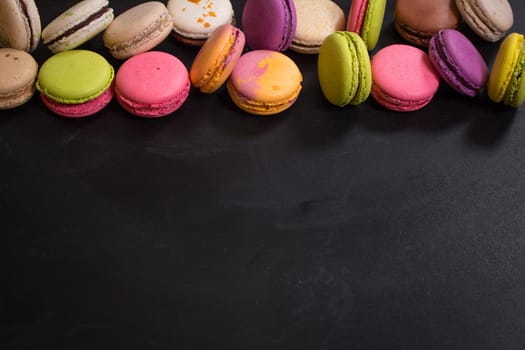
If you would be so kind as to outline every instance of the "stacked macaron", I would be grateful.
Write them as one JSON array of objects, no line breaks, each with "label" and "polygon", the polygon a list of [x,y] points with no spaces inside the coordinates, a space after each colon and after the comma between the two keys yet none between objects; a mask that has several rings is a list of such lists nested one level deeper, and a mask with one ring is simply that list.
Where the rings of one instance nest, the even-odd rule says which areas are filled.
[{"label": "stacked macaron", "polygon": [[[0,53],[0,109],[14,108],[28,102],[37,88],[45,106],[59,116],[82,117],[97,113],[110,103],[114,94],[123,109],[137,116],[151,118],[169,115],[181,108],[194,88],[205,94],[215,93],[224,86],[232,101],[240,110],[257,115],[275,115],[291,108],[302,92],[303,74],[288,51],[317,56],[317,76],[321,92],[329,103],[340,107],[361,105],[371,96],[380,105],[390,110],[403,112],[416,111],[428,105],[442,84],[463,95],[475,98],[487,94],[491,101],[518,108],[525,100],[525,85],[522,75],[525,59],[523,35],[515,32],[505,37],[513,25],[514,16],[509,0],[397,0],[393,6],[393,24],[401,42],[381,46],[380,41],[387,4],[386,0],[353,0],[345,10],[334,0],[247,0],[240,11],[241,21],[237,21],[231,0],[184,0],[144,1],[115,15],[109,0],[79,0],[47,24],[42,31],[38,9],[34,0],[6,0],[0,2],[0,47],[5,47]],[[153,50],[169,37],[170,32],[177,43],[199,47],[189,68],[172,53]],[[474,35],[490,43],[502,40],[491,68],[475,45]],[[99,34],[107,54],[121,63],[116,72],[102,53],[80,48]],[[52,55],[39,66],[30,53],[38,47],[40,38]]]}]

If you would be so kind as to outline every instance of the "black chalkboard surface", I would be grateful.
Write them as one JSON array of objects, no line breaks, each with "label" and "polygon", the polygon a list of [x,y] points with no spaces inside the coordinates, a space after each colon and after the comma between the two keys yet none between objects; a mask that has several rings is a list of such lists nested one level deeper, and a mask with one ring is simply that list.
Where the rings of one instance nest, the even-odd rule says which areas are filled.
[{"label": "black chalkboard surface", "polygon": [[[224,87],[210,96],[193,89],[183,107],[172,115],[156,120],[140,119],[124,111],[114,99],[100,114],[75,121],[49,113],[37,95],[24,106],[0,113],[0,247],[2,279],[0,290],[0,348],[5,349],[502,349],[523,349],[525,338],[525,107],[514,109],[492,103],[485,95],[474,98],[463,97],[442,83],[433,101],[421,111],[404,114],[387,111],[370,98],[360,106],[334,107],[323,98],[317,78],[317,56],[286,51],[304,73],[303,91],[293,107],[273,117],[253,117],[236,108]],[[189,67],[199,48],[187,46],[170,37],[155,49],[173,53]],[[388,2],[381,38],[374,52],[388,44],[403,42],[393,27],[394,0]],[[44,26],[76,1],[38,1]],[[463,25],[461,29],[470,37],[491,66],[500,43],[484,42]],[[525,32],[525,4],[519,0],[511,0],[516,18],[512,31]],[[111,58],[99,35],[81,47],[102,53],[117,69],[121,63]],[[116,15],[142,1],[110,0]],[[40,65],[51,54],[42,43],[34,54]],[[239,26],[244,1],[233,1]],[[351,1],[337,1],[346,13]]]}]

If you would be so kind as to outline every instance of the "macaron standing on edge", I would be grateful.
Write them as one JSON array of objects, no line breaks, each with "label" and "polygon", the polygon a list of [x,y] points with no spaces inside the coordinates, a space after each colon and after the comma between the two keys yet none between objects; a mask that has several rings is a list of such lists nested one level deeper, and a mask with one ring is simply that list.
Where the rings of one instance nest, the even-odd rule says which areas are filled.
[{"label": "macaron standing on edge", "polygon": [[489,74],[488,67],[482,55],[467,37],[459,31],[452,29],[442,29],[430,40],[429,47],[429,57],[434,67],[446,83],[459,93],[469,96],[475,96],[480,94],[485,89]]},{"label": "macaron standing on edge", "polygon": [[405,44],[392,44],[382,48],[374,54],[371,59],[372,77],[373,81],[371,94],[378,103],[386,108],[394,111],[405,112],[416,111],[428,105],[434,96],[438,89],[440,81],[440,77],[434,68],[426,52],[414,46]]},{"label": "macaron standing on edge", "polygon": [[369,51],[372,51],[376,46],[379,39],[382,28],[386,6],[386,0],[353,0],[350,7],[346,30],[352,32],[354,32],[360,35],[366,44]]},{"label": "macaron standing on edge", "polygon": [[331,0],[318,0],[314,1],[308,0],[294,0],[294,4],[296,12],[297,22],[295,34],[291,44],[290,49],[297,52],[307,54],[317,54],[325,38],[332,33],[336,31],[341,31],[345,29],[345,15],[343,10],[338,4]]},{"label": "macaron standing on edge", "polygon": [[495,42],[502,38],[513,25],[514,19],[512,8],[508,0],[456,0],[457,7],[466,23],[475,33],[486,41]]},{"label": "macaron standing on edge", "polygon": [[50,22],[42,31],[42,40],[44,45],[48,46],[51,52],[55,53],[76,48],[102,32],[107,28],[114,18],[113,9],[109,7],[109,0],[84,0],[77,3]]},{"label": "macaron standing on edge", "polygon": [[34,0],[0,0],[0,47],[5,47],[18,49],[30,52],[34,51],[37,47],[40,40],[41,30],[41,21],[38,9]]},{"label": "macaron standing on edge", "polygon": [[525,39],[523,34],[517,33],[510,33],[502,42],[499,48],[490,72],[488,84],[488,95],[491,100],[497,103],[503,102],[505,105],[516,108],[520,107],[525,101]]},{"label": "macaron standing on edge", "polygon": [[399,35],[409,43],[417,46],[427,48],[430,40],[440,29],[455,29],[458,27],[461,17],[454,0],[396,0],[394,10],[394,26]]},{"label": "macaron standing on edge", "polygon": [[112,56],[117,59],[125,59],[135,55],[152,49],[166,39],[172,30],[173,24],[172,18],[164,4],[158,1],[148,1],[135,6],[118,15],[106,29],[103,35],[103,40],[104,44],[109,50]]},{"label": "macaron standing on edge", "polygon": [[244,6],[242,16],[242,29],[246,37],[246,43],[249,48],[253,50],[272,50],[281,52],[287,50],[290,46],[295,35],[297,23],[296,12],[293,0],[247,0]]},{"label": "macaron standing on edge", "polygon": [[243,32],[238,28],[230,24],[225,24],[218,27],[206,41],[199,51],[192,63],[189,74],[192,84],[203,93],[213,93],[223,85],[230,75],[235,65],[243,52],[245,44],[245,37]]},{"label": "macaron standing on edge", "polygon": [[367,48],[362,38],[356,32],[339,31],[331,34],[326,38],[321,47],[318,58],[318,76],[322,92],[326,99],[332,104],[341,107],[345,106],[349,104],[356,105],[360,104],[366,100],[369,96],[371,91],[372,79],[370,59]]},{"label": "macaron standing on edge", "polygon": [[230,0],[168,0],[167,7],[169,12],[173,19],[173,34],[176,39],[186,44],[194,46],[201,46],[212,33],[216,29],[220,26],[226,24],[235,24],[234,10]]},{"label": "macaron standing on edge", "polygon": [[35,83],[38,71],[38,65],[36,61],[30,54],[23,50],[8,48],[0,48],[0,110],[10,109],[22,105],[31,99],[35,91]]},{"label": "macaron standing on edge", "polygon": [[277,114],[286,110],[294,104],[298,97],[302,88],[302,74],[295,62],[286,55],[280,52],[271,50],[252,50],[242,55],[235,66],[227,82],[227,90],[234,103],[241,109],[251,114],[264,116]]},{"label": "macaron standing on edge", "polygon": [[100,111],[110,102],[113,96],[113,87],[114,69],[103,56],[93,51],[76,49],[63,51],[52,56],[43,63],[39,71],[36,86],[40,93],[43,103],[53,112],[61,116],[73,118],[87,117]]},{"label": "macaron standing on edge", "polygon": [[115,80],[115,94],[120,105],[130,113],[140,117],[155,118],[166,116],[178,110],[186,100],[189,94],[190,86],[189,73],[182,61],[173,55],[165,52],[157,51],[148,51],[131,57],[122,64],[117,72]]}]

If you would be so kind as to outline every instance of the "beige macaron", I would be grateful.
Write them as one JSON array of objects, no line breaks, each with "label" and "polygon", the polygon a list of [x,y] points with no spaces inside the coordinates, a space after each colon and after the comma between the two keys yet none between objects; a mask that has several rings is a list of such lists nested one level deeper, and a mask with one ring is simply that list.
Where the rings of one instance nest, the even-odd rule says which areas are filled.
[{"label": "beige macaron", "polygon": [[118,59],[125,59],[140,53],[150,50],[165,40],[172,30],[173,24],[173,20],[166,7],[162,2],[156,1],[150,1],[138,5],[131,8],[117,16],[104,32],[103,37],[104,44],[109,50],[112,56]]},{"label": "beige macaron", "polygon": [[10,48],[2,48],[0,51],[0,110],[13,108],[21,105],[27,102],[33,95],[35,91],[35,82],[38,71],[38,65],[34,58],[26,51]]},{"label": "beige macaron", "polygon": [[344,12],[340,6],[331,0],[294,0],[297,17],[297,25],[295,34],[290,48],[297,52],[309,54],[314,54],[318,53],[322,43],[328,35],[336,31],[345,30],[346,23]]},{"label": "beige macaron", "polygon": [[24,50],[30,52],[35,50],[40,40],[41,28],[41,23],[38,9],[34,0],[0,0],[0,47],[6,47]]}]

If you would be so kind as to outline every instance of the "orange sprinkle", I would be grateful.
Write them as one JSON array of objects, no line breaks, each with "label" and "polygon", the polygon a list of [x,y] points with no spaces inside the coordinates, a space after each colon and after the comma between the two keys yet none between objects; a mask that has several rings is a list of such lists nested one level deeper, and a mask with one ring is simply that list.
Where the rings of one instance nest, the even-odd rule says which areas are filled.
[{"label": "orange sprinkle", "polygon": [[197,22],[199,23],[203,23],[204,21],[204,19],[202,18],[198,18]]},{"label": "orange sprinkle", "polygon": [[209,11],[208,14],[213,17],[216,17],[216,13],[213,11]]},{"label": "orange sprinkle", "polygon": [[206,17],[209,16],[205,13],[202,14],[203,17]]},{"label": "orange sprinkle", "polygon": [[206,22],[205,24],[204,22],[204,27],[207,28],[211,26],[212,25],[208,22]]},{"label": "orange sprinkle", "polygon": [[199,4],[200,0],[187,0],[187,1],[192,3]]}]

